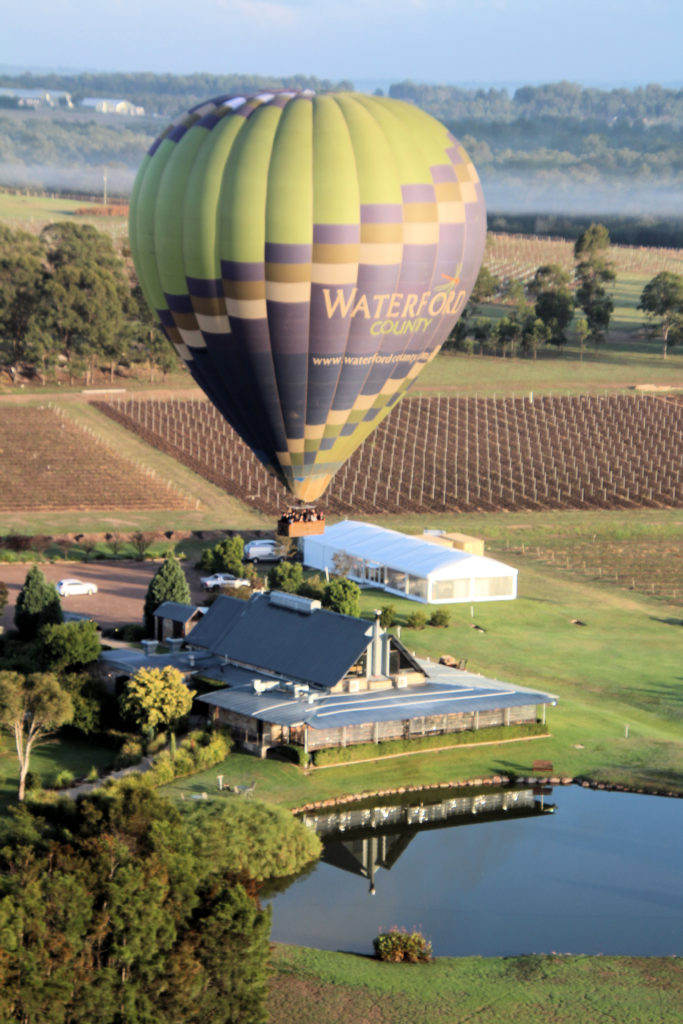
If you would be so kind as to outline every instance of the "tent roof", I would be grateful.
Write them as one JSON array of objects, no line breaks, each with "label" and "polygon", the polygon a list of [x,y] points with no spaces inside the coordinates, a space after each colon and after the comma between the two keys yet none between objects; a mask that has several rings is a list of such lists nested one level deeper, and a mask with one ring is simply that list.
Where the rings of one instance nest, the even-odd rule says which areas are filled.
[{"label": "tent roof", "polygon": [[345,521],[327,527],[323,535],[304,538],[304,558],[306,562],[308,552],[316,548],[333,548],[344,551],[347,555],[423,578],[442,579],[517,575],[517,570],[496,560],[439,545],[426,540],[374,525],[350,520]]}]

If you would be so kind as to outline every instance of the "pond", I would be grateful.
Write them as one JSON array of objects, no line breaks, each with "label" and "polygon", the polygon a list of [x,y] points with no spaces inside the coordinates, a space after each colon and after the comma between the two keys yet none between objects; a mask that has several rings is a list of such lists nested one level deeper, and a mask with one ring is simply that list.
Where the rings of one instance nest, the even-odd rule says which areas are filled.
[{"label": "pond", "polygon": [[324,949],[371,953],[374,935],[393,926],[421,929],[432,942],[435,956],[497,956],[553,952],[616,955],[683,955],[683,884],[681,880],[681,852],[683,848],[683,800],[566,787],[538,790],[450,791],[420,805],[411,793],[412,807],[385,799],[384,805],[355,812],[347,807],[309,821],[325,841],[324,861],[273,899],[272,940]]}]

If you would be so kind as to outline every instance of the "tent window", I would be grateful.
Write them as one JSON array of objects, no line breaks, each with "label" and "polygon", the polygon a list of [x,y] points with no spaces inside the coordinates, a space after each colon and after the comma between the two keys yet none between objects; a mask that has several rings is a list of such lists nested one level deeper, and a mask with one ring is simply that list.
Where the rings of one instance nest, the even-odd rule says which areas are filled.
[{"label": "tent window", "polygon": [[480,578],[475,578],[474,583],[474,597],[479,598],[509,596],[513,596],[513,589],[514,577],[510,576],[502,577]]},{"label": "tent window", "polygon": [[432,582],[432,600],[467,600],[470,596],[470,579],[443,580]]},{"label": "tent window", "polygon": [[388,568],[386,572],[386,585],[395,590],[405,592],[406,584],[406,574],[396,570]]},{"label": "tent window", "polygon": [[426,600],[428,595],[427,579],[411,575],[408,574],[406,592],[411,595]]}]

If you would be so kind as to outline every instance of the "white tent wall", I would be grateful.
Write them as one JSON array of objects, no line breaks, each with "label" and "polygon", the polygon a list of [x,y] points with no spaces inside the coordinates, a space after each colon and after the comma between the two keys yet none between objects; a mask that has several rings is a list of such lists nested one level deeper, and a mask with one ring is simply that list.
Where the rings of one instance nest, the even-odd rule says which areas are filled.
[{"label": "white tent wall", "polygon": [[303,562],[308,567],[320,571],[345,575],[361,585],[378,587],[390,593],[423,603],[444,604],[516,599],[517,593],[517,570],[496,560],[433,544],[423,540],[373,525],[352,521],[346,521],[327,527],[323,535],[303,537]]}]

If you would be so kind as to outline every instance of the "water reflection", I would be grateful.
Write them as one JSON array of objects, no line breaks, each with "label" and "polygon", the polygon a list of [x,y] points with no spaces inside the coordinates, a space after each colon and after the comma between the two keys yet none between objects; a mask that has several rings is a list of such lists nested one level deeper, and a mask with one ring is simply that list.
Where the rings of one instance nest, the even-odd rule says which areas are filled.
[{"label": "water reflection", "polygon": [[568,786],[554,789],[443,790],[395,797],[304,816],[326,844],[322,860],[308,877],[297,881],[273,900],[273,940],[304,945],[369,953],[376,932],[394,926],[420,927],[433,944],[436,955],[511,955],[533,951],[647,955],[683,954],[683,890],[680,884],[680,850],[683,846],[683,801],[616,793],[605,793]]},{"label": "water reflection", "polygon": [[488,790],[455,795],[429,801],[429,793],[422,794],[419,803],[402,802],[394,797],[371,806],[360,805],[322,814],[307,813],[301,817],[307,826],[314,829],[324,843],[322,859],[327,864],[368,879],[370,895],[376,895],[376,869],[391,870],[417,833],[433,829],[446,828],[528,817],[551,813],[556,809],[544,799],[553,792],[551,788],[527,788],[523,789]]}]

